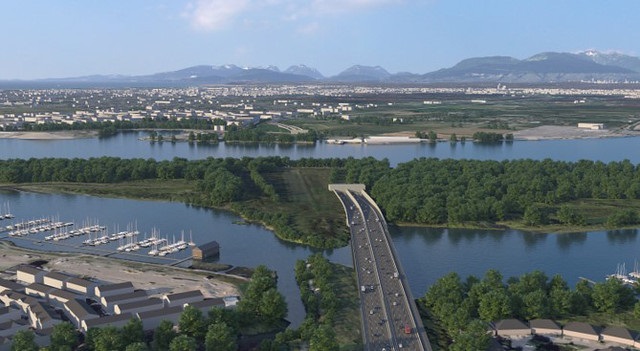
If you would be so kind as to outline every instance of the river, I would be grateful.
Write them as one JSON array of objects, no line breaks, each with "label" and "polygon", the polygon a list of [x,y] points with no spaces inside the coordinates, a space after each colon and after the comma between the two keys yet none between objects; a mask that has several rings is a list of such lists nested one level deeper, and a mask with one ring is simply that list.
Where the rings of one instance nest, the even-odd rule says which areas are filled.
[{"label": "river", "polygon": [[[463,278],[470,274],[481,276],[489,268],[498,269],[507,277],[538,269],[550,276],[559,272],[573,285],[581,276],[601,281],[605,274],[613,273],[619,263],[625,263],[630,271],[640,252],[640,241],[636,230],[563,234],[534,234],[511,230],[503,231],[391,227],[391,235],[415,297],[421,296],[436,279],[452,270],[458,272]],[[502,160],[524,158],[566,160],[591,159],[606,162],[627,159],[640,164],[640,138],[583,139],[577,140],[522,141],[493,145],[439,143],[435,145],[419,144],[373,145],[335,145],[320,143],[316,145],[235,145],[191,146],[185,143],[152,144],[138,140],[145,132],[133,132],[106,139],[86,139],[49,141],[37,140],[0,139],[0,158],[61,157],[99,157],[104,155],[131,158],[171,159],[177,157],[196,159],[208,157],[285,156],[292,158],[363,157],[387,158],[394,165],[419,157],[486,159]],[[313,253],[309,248],[284,242],[260,226],[236,224],[239,218],[229,213],[187,206],[179,203],[109,199],[76,195],[40,194],[5,191],[0,193],[0,205],[8,202],[18,219],[27,220],[43,216],[57,216],[62,220],[80,223],[87,220],[98,220],[109,228],[118,227],[123,231],[129,223],[136,223],[141,233],[150,233],[154,227],[163,235],[179,238],[183,230],[187,236],[191,233],[196,244],[216,239],[221,245],[220,262],[251,267],[263,264],[279,272],[278,288],[285,296],[289,305],[289,318],[295,327],[305,317],[293,275],[294,262]],[[43,234],[35,234],[36,240],[15,239],[18,244],[38,249],[75,250],[84,238],[75,238],[54,247],[42,241]],[[346,248],[324,252],[332,261],[351,266],[350,251]],[[150,260],[144,255],[127,258]],[[175,257],[184,258],[189,254],[183,251]]]},{"label": "river", "polygon": [[148,135],[148,132],[136,132],[122,133],[106,139],[95,138],[66,140],[34,140],[0,139],[0,159],[42,157],[85,158],[107,156],[126,158],[153,158],[157,160],[171,159],[175,157],[190,159],[240,157],[281,156],[293,159],[308,158],[344,158],[348,157],[361,158],[370,156],[379,159],[387,158],[393,166],[420,157],[486,159],[498,160],[527,158],[536,159],[552,158],[556,160],[571,161],[582,159],[599,160],[605,162],[628,159],[634,163],[640,163],[640,137],[629,137],[594,139],[523,141],[494,144],[481,144],[469,142],[453,144],[442,142],[434,144],[422,143],[378,145],[354,144],[337,145],[324,143],[292,145],[237,144],[193,145],[183,142],[172,144],[171,142],[155,143],[138,139]]}]

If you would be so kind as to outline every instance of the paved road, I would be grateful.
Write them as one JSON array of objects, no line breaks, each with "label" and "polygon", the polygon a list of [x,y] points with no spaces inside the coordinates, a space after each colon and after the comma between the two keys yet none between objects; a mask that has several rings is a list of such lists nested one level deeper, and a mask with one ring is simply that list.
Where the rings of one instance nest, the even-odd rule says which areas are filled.
[{"label": "paved road", "polygon": [[385,220],[375,205],[369,199],[361,188],[341,187],[333,190],[343,203],[351,233],[351,245],[360,293],[364,350],[431,350],[429,343],[403,272],[396,258]]}]

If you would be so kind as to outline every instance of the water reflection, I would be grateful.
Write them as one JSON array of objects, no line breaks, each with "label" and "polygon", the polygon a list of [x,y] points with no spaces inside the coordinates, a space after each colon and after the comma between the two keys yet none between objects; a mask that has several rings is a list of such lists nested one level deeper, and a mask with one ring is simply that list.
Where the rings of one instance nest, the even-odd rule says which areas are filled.
[{"label": "water reflection", "polygon": [[543,243],[547,238],[548,234],[544,233],[535,233],[526,232],[522,233],[523,242],[524,242],[527,248],[533,248]]},{"label": "water reflection", "polygon": [[568,250],[572,245],[577,244],[584,244],[587,239],[587,233],[581,232],[576,232],[574,233],[564,233],[556,234],[556,241],[559,248],[564,251]]},{"label": "water reflection", "polygon": [[631,243],[636,241],[638,232],[638,229],[621,229],[619,230],[615,230],[607,231],[606,235],[609,243],[614,244],[626,244]]}]

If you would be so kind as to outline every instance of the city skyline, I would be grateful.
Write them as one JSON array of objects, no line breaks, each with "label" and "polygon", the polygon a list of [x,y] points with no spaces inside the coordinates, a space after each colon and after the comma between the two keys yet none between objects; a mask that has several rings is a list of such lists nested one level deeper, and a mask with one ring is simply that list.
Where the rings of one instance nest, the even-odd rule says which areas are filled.
[{"label": "city skyline", "polygon": [[0,4],[0,26],[6,34],[3,54],[0,58],[0,79],[33,79],[105,74],[141,75],[174,70],[201,64],[214,65],[234,64],[252,67],[275,65],[282,69],[300,63],[317,69],[326,76],[332,76],[355,64],[380,65],[392,73],[404,71],[424,73],[451,66],[466,58],[484,56],[511,56],[522,59],[544,51],[575,52],[591,49],[607,52],[614,51],[630,55],[639,55],[640,24],[634,21],[640,3],[630,0],[617,1],[616,5],[572,0],[560,2],[545,0],[533,2],[491,1],[389,0],[200,0],[75,3],[68,1],[52,2],[38,0],[29,2],[7,1]]}]

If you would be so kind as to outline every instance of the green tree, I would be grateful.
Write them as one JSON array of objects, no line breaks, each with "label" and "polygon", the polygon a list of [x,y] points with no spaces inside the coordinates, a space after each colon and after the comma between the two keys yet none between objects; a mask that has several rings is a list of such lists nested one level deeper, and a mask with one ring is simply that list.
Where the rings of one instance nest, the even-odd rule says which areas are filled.
[{"label": "green tree", "polygon": [[428,138],[430,143],[434,143],[437,142],[437,133],[432,130],[428,132]]},{"label": "green tree", "polygon": [[488,292],[488,293],[481,297],[478,308],[478,313],[481,320],[488,322],[496,321],[508,317],[512,314],[511,303],[509,296],[505,289],[495,289]]},{"label": "green tree", "polygon": [[331,351],[338,350],[339,348],[334,330],[328,325],[322,324],[316,328],[310,340],[309,349],[311,351]]},{"label": "green tree", "polygon": [[531,319],[544,318],[548,317],[549,313],[548,307],[549,307],[547,294],[542,290],[536,290],[526,294],[522,297],[523,305],[524,303],[523,310],[524,308],[523,314],[524,318],[529,320]]},{"label": "green tree", "polygon": [[204,336],[206,332],[206,321],[201,311],[198,309],[190,305],[188,305],[183,311],[180,316],[179,321],[179,327],[180,333],[194,338],[200,341]]},{"label": "green tree", "polygon": [[449,350],[454,351],[483,351],[488,349],[491,337],[487,332],[488,327],[486,323],[478,320],[475,320],[470,323],[466,329],[458,335],[454,337],[454,342],[450,345]]},{"label": "green tree", "polygon": [[621,210],[614,213],[608,217],[606,223],[608,227],[614,227],[612,228],[624,226],[633,225],[640,223],[640,218],[637,211],[630,209],[624,209],[626,210]]},{"label": "green tree", "polygon": [[541,204],[534,203],[526,207],[523,217],[525,223],[530,226],[535,226],[540,225],[547,224],[549,220],[549,207],[545,205]]},{"label": "green tree", "polygon": [[450,136],[449,141],[452,143],[457,143],[458,141],[457,135],[454,133],[453,132]]},{"label": "green tree", "polygon": [[640,319],[640,301],[634,304],[633,314],[636,319]]},{"label": "green tree", "polygon": [[214,323],[209,326],[205,338],[205,349],[208,351],[232,351],[237,349],[237,341],[232,329],[223,322],[217,322],[219,323]]},{"label": "green tree", "polygon": [[126,346],[125,351],[148,351],[149,349],[147,345],[143,342],[136,342]]},{"label": "green tree", "polygon": [[119,350],[123,349],[126,345],[124,344],[119,331],[116,327],[110,326],[100,328],[100,332],[95,336],[94,345],[94,351],[108,351]]},{"label": "green tree", "polygon": [[586,218],[570,207],[566,205],[562,205],[556,214],[557,218],[561,223],[571,225],[586,225]]},{"label": "green tree", "polygon": [[633,305],[635,301],[633,290],[623,284],[620,280],[612,278],[602,282],[594,284],[592,297],[594,306],[599,312],[613,313],[627,309]]},{"label": "green tree", "polygon": [[20,330],[12,337],[11,351],[38,351],[39,347],[35,341],[35,336],[32,330]]},{"label": "green tree", "polygon": [[190,337],[186,335],[179,335],[170,342],[169,351],[191,351],[196,350],[197,346],[197,342],[195,338]]},{"label": "green tree", "polygon": [[260,300],[259,311],[260,315],[268,322],[272,323],[282,319],[286,317],[287,313],[287,305],[285,300],[281,293],[274,288],[265,291]]},{"label": "green tree", "polygon": [[90,328],[86,333],[85,335],[84,342],[85,345],[87,350],[95,350],[95,341],[100,333],[101,330],[98,328]]},{"label": "green tree", "polygon": [[140,342],[144,342],[145,338],[144,337],[144,331],[141,319],[135,318],[131,318],[127,324],[123,326],[121,332],[124,345],[128,345]]},{"label": "green tree", "polygon": [[177,335],[173,328],[174,327],[172,322],[163,319],[155,330],[153,336],[153,349],[157,351],[168,351],[170,346],[171,342]]},{"label": "green tree", "polygon": [[71,323],[67,322],[63,322],[55,325],[50,336],[51,343],[50,348],[53,351],[61,351],[72,350],[76,347],[79,342],[79,336],[75,328]]}]

